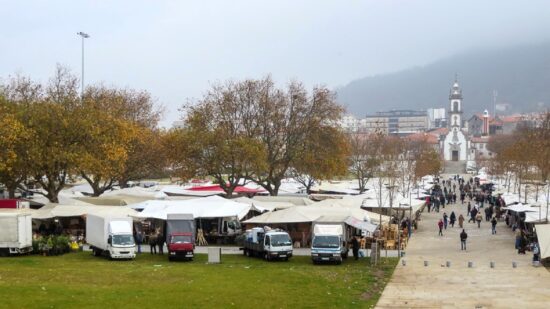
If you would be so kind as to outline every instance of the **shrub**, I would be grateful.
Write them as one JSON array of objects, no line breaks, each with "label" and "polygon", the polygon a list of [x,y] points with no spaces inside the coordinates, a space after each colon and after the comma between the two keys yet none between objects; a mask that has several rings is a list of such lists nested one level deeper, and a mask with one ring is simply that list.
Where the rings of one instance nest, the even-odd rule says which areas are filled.
[{"label": "shrub", "polygon": [[58,236],[54,235],[49,236],[43,236],[33,241],[33,251],[38,254],[55,255],[61,255],[70,252],[70,240],[68,236],[60,235]]}]

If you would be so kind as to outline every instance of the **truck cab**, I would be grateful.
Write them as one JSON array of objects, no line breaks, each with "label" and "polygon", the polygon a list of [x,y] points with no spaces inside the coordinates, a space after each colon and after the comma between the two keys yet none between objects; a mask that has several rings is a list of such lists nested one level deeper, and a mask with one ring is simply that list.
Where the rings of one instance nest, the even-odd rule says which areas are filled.
[{"label": "truck cab", "polygon": [[[108,235],[106,252],[111,259],[133,259],[136,257],[135,248],[135,242],[132,233],[122,232],[112,232]],[[110,223],[112,230],[112,225],[118,222],[114,221]]]},{"label": "truck cab", "polygon": [[195,242],[195,221],[192,214],[186,214],[173,213],[167,214],[166,229],[166,241],[168,249],[168,256],[169,262],[179,258],[180,259],[192,260],[194,256]]},{"label": "truck cab", "polygon": [[341,265],[342,259],[344,254],[347,254],[347,252],[342,239],[340,235],[314,235],[312,242],[311,255],[313,263],[316,264],[322,262],[334,262]]},{"label": "truck cab", "polygon": [[174,233],[169,236],[168,246],[169,256],[169,260],[173,260],[177,258],[182,258],[192,260],[194,256],[194,252],[195,246],[192,233]]},{"label": "truck cab", "polygon": [[293,250],[291,238],[287,233],[281,230],[266,230],[263,228],[254,228],[250,230],[247,230],[244,244],[243,253],[248,256],[258,256],[268,260],[282,259],[286,261],[293,255]]},{"label": "truck cab", "polygon": [[311,257],[314,264],[325,262],[334,262],[337,264],[341,264],[342,260],[347,257],[348,251],[345,242],[345,225],[340,223],[336,224],[328,223],[315,223],[313,227],[313,235],[311,251]]},{"label": "truck cab", "polygon": [[239,235],[242,233],[242,229],[241,225],[239,221],[232,217],[224,217],[222,220],[221,233],[224,235],[230,236]]},{"label": "truck cab", "polygon": [[264,249],[267,254],[266,260],[277,259],[281,259],[288,260],[288,258],[292,257],[292,242],[287,232],[269,232],[265,234],[264,241]]},{"label": "truck cab", "polygon": [[95,256],[105,255],[111,259],[134,259],[136,256],[135,243],[133,235],[133,227],[132,219],[128,217],[115,218],[108,216],[95,215],[89,214],[86,219],[86,238],[91,250]]}]

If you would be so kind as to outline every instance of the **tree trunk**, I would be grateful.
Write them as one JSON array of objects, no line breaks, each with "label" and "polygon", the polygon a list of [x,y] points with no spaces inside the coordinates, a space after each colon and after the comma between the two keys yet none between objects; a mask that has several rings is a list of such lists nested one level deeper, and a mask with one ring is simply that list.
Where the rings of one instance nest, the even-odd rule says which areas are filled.
[{"label": "tree trunk", "polygon": [[119,179],[118,182],[121,189],[126,188],[128,188],[128,181],[129,181],[128,179],[124,177],[124,178]]},{"label": "tree trunk", "polygon": [[8,192],[8,195],[9,199],[14,199],[15,197],[16,190],[18,186],[18,184],[17,184],[9,183],[11,184],[6,184],[6,188]]},{"label": "tree trunk", "polygon": [[14,188],[10,188],[6,189],[8,190],[8,195],[9,199],[15,199],[15,193],[16,189]]}]

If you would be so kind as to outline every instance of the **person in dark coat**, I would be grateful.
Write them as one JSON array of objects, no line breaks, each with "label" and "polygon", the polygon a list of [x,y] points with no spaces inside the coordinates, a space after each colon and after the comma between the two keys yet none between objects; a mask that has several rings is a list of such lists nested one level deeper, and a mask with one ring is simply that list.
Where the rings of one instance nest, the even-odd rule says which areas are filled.
[{"label": "person in dark coat", "polygon": [[134,236],[135,242],[137,246],[137,253],[140,254],[141,252],[141,246],[143,239],[142,232],[138,230],[135,230]]},{"label": "person in dark coat", "polygon": [[157,254],[157,248],[156,250],[157,240],[157,234],[155,233],[150,235],[149,239],[150,253],[153,254]]},{"label": "person in dark coat", "polygon": [[449,218],[451,227],[454,227],[454,224],[456,220],[456,216],[454,212],[455,211],[452,211]]},{"label": "person in dark coat", "polygon": [[352,252],[355,260],[358,260],[359,244],[359,242],[355,236],[353,236],[351,242],[352,248]]},{"label": "person in dark coat", "polygon": [[160,231],[158,235],[157,237],[157,241],[158,251],[160,255],[163,255],[163,250],[165,242],[164,235]]},{"label": "person in dark coat", "polygon": [[475,207],[471,209],[470,214],[470,220],[469,218],[468,223],[471,222],[475,223],[476,221],[477,210]]},{"label": "person in dark coat", "polygon": [[496,217],[493,217],[491,221],[492,229],[492,234],[496,234],[496,229],[497,221]]},{"label": "person in dark coat", "polygon": [[467,236],[468,236],[464,229],[463,230],[460,234],[461,246],[461,250],[466,250],[466,244]]}]

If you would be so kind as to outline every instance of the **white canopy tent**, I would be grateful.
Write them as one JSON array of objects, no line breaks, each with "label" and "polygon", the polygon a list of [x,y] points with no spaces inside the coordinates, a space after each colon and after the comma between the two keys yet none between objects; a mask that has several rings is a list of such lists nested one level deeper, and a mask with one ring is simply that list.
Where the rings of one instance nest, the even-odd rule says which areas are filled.
[{"label": "white canopy tent", "polygon": [[536,230],[540,251],[540,257],[544,259],[550,257],[550,224],[537,224],[535,228],[536,228]]},{"label": "white canopy tent", "polygon": [[506,207],[503,207],[503,209],[512,211],[517,212],[539,212],[539,208],[537,207],[533,207],[529,204],[523,204],[519,203],[521,204],[516,204],[510,205]]},{"label": "white canopy tent", "polygon": [[53,204],[49,204],[31,213],[33,219],[37,219],[44,220],[59,217],[78,217],[90,214],[103,215],[110,215],[119,217],[123,217],[135,215],[136,211],[126,206],[109,206],[87,205],[75,205]]},{"label": "white canopy tent", "polygon": [[241,197],[233,199],[233,201],[246,204],[253,206],[254,210],[261,212],[278,210],[285,209],[291,207],[297,206],[289,202],[264,201],[258,200],[253,199],[245,197]]},{"label": "white canopy tent", "polygon": [[290,203],[297,206],[305,206],[315,204],[315,202],[306,197],[294,196],[258,196],[258,195],[253,197],[253,200],[269,202],[279,202]]},{"label": "white canopy tent", "polygon": [[[378,225],[380,215],[359,208],[343,207],[335,204],[333,205],[321,205],[299,206],[273,212],[269,212],[245,221],[243,223],[258,224],[263,224],[267,225],[272,224],[301,223],[306,223],[313,222],[324,216],[330,216],[334,217],[339,216],[345,220],[349,217],[352,217],[360,221],[367,221]],[[387,216],[383,216],[382,220],[388,220]]]},{"label": "white canopy tent", "polygon": [[341,194],[345,194],[354,195],[360,194],[360,192],[357,188],[357,185],[355,181],[346,181],[334,182],[326,181],[316,185],[311,188],[311,191],[320,192],[333,192]]},{"label": "white canopy tent", "polygon": [[193,218],[207,218],[234,217],[241,219],[245,217],[254,206],[252,205],[237,202],[217,196],[210,196],[210,197],[182,200],[152,200],[128,206],[135,209],[143,209],[142,212],[134,214],[133,217],[145,219],[146,218],[153,218],[166,220],[168,213],[173,214],[193,214]]}]

